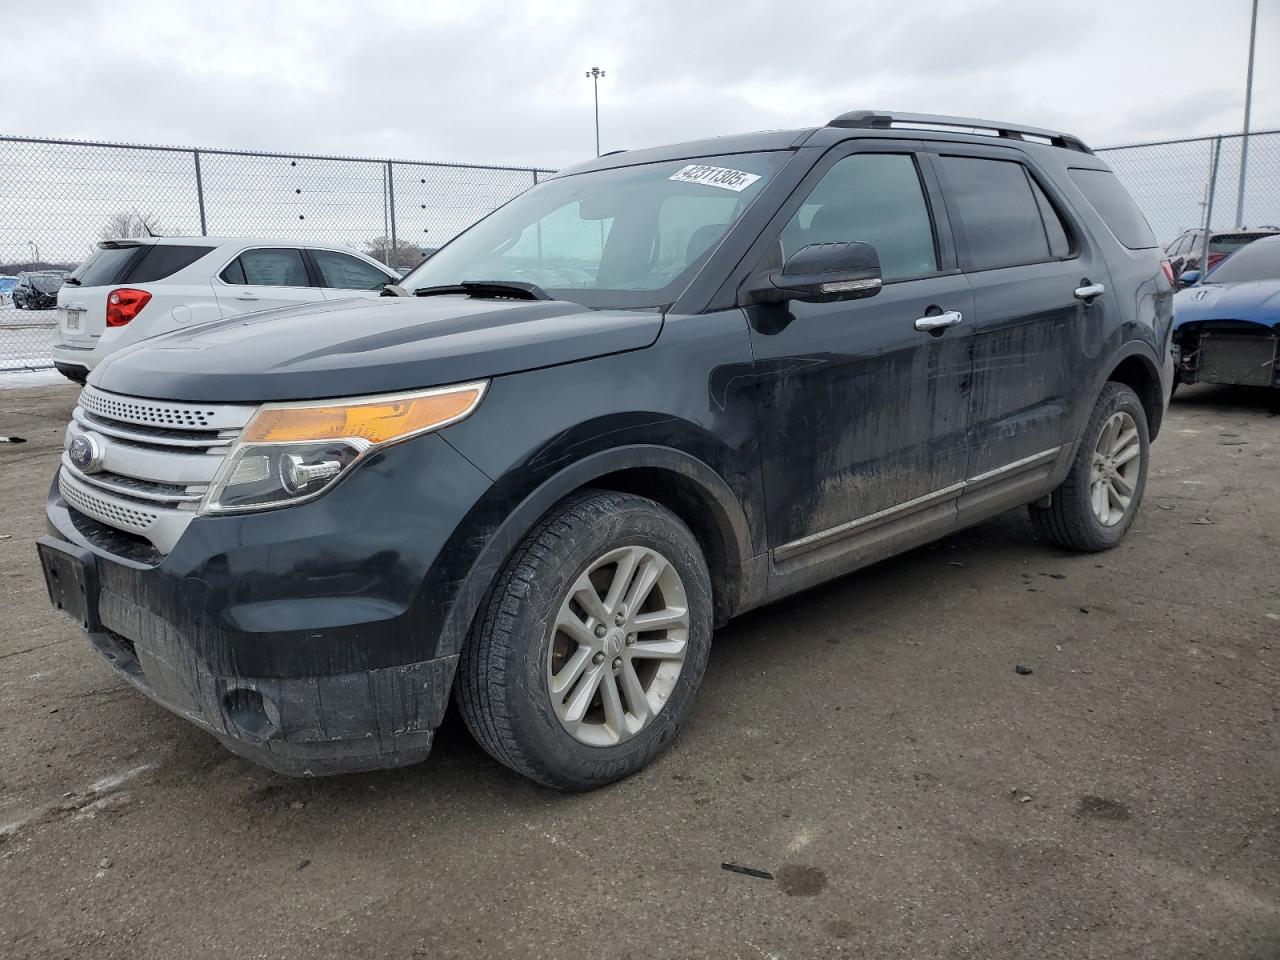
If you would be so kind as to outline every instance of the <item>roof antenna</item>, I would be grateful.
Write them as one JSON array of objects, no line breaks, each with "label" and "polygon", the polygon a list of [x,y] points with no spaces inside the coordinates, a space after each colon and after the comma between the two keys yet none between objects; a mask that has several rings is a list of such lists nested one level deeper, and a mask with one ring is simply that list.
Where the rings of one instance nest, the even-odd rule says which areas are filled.
[{"label": "roof antenna", "polygon": [[134,214],[138,221],[143,227],[149,238],[156,238],[158,235],[152,229],[148,221],[140,214],[135,206],[133,209]]}]

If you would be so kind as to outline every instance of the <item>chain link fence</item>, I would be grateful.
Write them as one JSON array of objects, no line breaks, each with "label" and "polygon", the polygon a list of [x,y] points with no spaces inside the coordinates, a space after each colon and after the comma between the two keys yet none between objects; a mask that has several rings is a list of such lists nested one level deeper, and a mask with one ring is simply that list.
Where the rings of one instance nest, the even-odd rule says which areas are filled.
[{"label": "chain link fence", "polygon": [[1248,137],[1243,204],[1239,204],[1240,175],[1245,136],[1236,134],[1100,148],[1095,151],[1112,167],[1140,205],[1162,245],[1169,243],[1189,228],[1231,229],[1237,227],[1280,226],[1280,129],[1251,133]]},{"label": "chain link fence", "polygon": [[475,221],[536,183],[544,169],[70,141],[0,136],[0,371],[48,368],[56,311],[14,308],[10,279],[25,271],[71,270],[90,254],[99,240],[153,234],[241,236],[342,245],[362,251],[400,270],[409,269]]},{"label": "chain link fence", "polygon": [[[74,268],[101,239],[144,234],[242,236],[339,244],[361,250],[399,269],[411,267],[488,212],[538,182],[542,169],[133,145],[0,136],[0,371],[49,367],[55,311],[15,310],[4,276],[32,270]],[[1244,139],[1240,134],[1109,147],[1098,149],[1133,194],[1163,244],[1190,228],[1280,225],[1280,131],[1261,131],[1248,136],[1247,174],[1241,216],[1237,219],[1237,195]]]}]

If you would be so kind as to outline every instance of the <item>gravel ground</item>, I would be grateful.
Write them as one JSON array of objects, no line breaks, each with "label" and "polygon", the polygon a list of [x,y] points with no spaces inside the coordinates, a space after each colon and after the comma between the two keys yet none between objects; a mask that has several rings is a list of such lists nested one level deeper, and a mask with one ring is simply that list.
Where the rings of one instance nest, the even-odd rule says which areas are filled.
[{"label": "gravel ground", "polygon": [[[279,777],[226,754],[212,739],[139,696],[93,655],[70,621],[49,610],[32,548],[74,389],[50,386],[0,392],[0,435],[25,435],[25,446],[0,445],[0,576],[7,628],[0,643],[0,957],[126,958],[387,957],[796,957],[1277,958],[1280,945],[1280,421],[1268,396],[1203,386],[1180,393],[1155,449],[1145,506],[1127,541],[1104,556],[1070,556],[1037,543],[1020,511],[744,618],[719,632],[695,719],[679,742],[645,773],[592,795],[560,796],[535,788],[489,760],[451,717],[429,762],[409,770],[305,782]],[[766,871],[772,879],[723,870],[724,862]]]}]

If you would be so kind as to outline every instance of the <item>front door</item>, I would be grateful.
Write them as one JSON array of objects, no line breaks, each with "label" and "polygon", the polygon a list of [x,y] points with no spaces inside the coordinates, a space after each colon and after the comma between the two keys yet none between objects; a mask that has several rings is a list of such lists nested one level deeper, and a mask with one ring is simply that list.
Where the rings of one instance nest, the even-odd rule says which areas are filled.
[{"label": "front door", "polygon": [[[815,168],[780,215],[776,243],[769,239],[760,269],[778,264],[812,242],[863,241],[877,248],[885,283],[877,295],[862,300],[817,304],[797,302],[747,307],[757,373],[760,438],[769,537],[776,567],[813,580],[866,561],[868,551],[885,555],[909,540],[921,542],[944,532],[955,519],[955,501],[966,468],[967,382],[969,371],[965,322],[972,308],[968,283],[955,267],[945,214],[921,174],[914,142],[863,143],[833,154]],[[944,314],[958,322],[928,331],[918,321]]]},{"label": "front door", "polygon": [[213,279],[212,286],[223,317],[310,302],[322,302],[325,298],[322,289],[313,283],[302,250],[295,248],[273,247],[259,247],[245,250]]}]

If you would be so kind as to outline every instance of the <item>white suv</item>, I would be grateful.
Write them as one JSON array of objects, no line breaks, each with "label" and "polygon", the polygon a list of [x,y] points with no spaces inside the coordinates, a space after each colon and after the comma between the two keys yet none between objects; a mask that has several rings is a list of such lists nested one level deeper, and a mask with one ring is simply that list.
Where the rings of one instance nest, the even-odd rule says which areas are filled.
[{"label": "white suv", "polygon": [[56,368],[68,378],[83,383],[89,371],[108,354],[140,340],[183,327],[238,314],[315,301],[378,296],[386,284],[398,282],[399,275],[374,259],[341,247],[268,240],[197,237],[158,237],[101,242],[96,253],[68,277],[57,298],[57,324],[52,353]]}]

